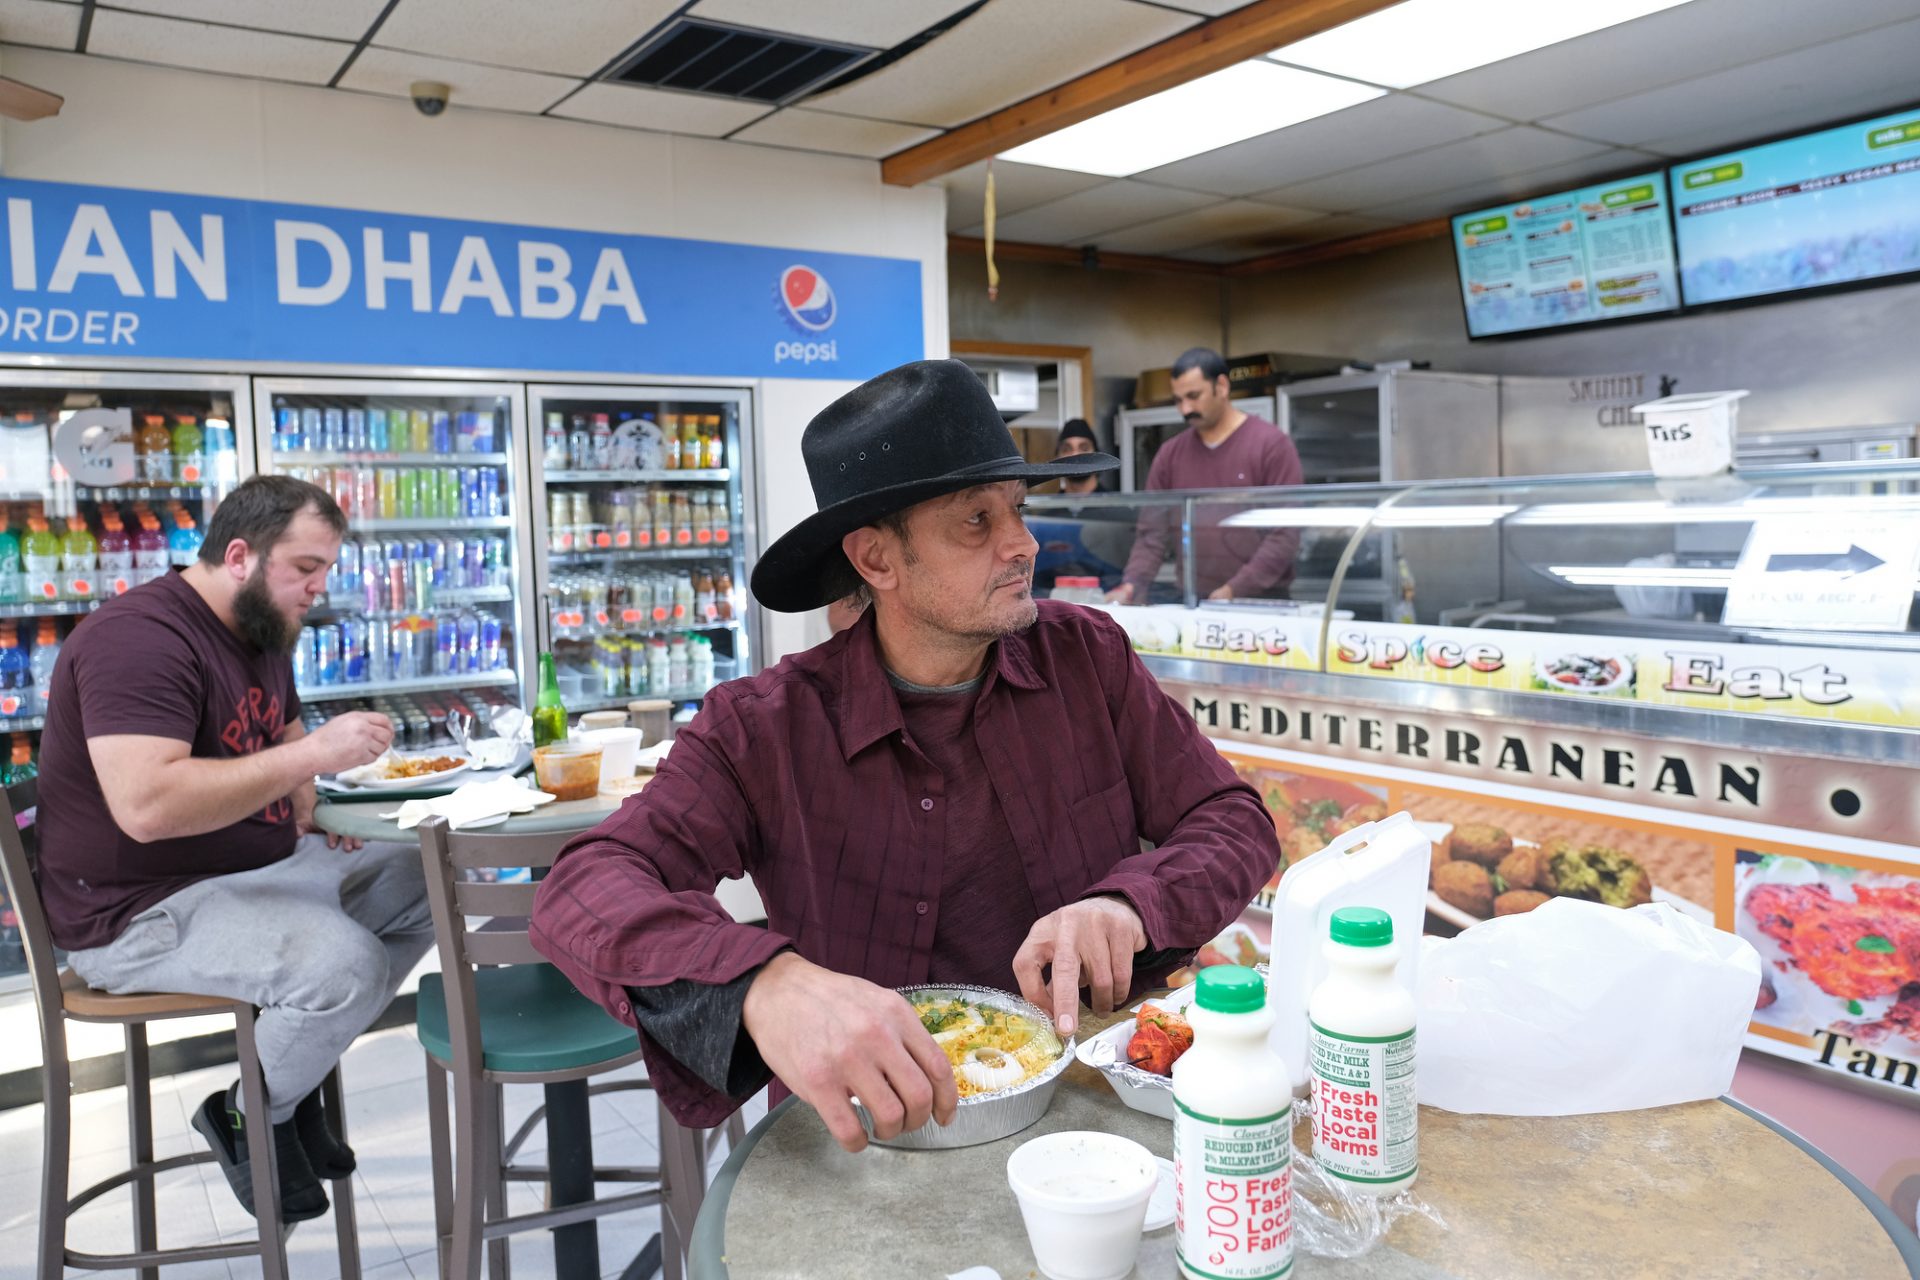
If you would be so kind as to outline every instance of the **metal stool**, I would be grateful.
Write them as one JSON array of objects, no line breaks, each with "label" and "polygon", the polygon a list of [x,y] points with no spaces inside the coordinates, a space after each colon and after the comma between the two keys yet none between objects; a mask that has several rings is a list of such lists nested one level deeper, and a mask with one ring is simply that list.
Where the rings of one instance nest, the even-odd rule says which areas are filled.
[{"label": "metal stool", "polygon": [[[234,1018],[244,1107],[250,1117],[270,1114],[254,1033],[256,1011],[250,1003],[215,997],[167,993],[114,995],[91,989],[76,975],[58,967],[34,875],[30,835],[31,812],[37,800],[37,783],[30,781],[0,791],[0,870],[17,915],[40,1024],[46,1109],[37,1280],[62,1280],[65,1266],[98,1270],[138,1270],[143,1280],[159,1280],[159,1265],[254,1255],[261,1259],[265,1280],[287,1280],[288,1270],[272,1140],[255,1143],[251,1170],[260,1231],[254,1240],[180,1248],[158,1248],[154,1180],[158,1174],[215,1159],[211,1150],[154,1160],[147,1022],[229,1013]],[[130,1165],[128,1169],[70,1195],[71,1081],[65,1026],[67,1020],[121,1025],[124,1029]],[[103,1194],[129,1184],[133,1190],[134,1251],[120,1254],[88,1254],[67,1247],[67,1222],[72,1215]],[[360,1269],[350,1176],[330,1183],[342,1280],[358,1280]],[[323,1082],[323,1103],[345,1131],[337,1069]]]}]

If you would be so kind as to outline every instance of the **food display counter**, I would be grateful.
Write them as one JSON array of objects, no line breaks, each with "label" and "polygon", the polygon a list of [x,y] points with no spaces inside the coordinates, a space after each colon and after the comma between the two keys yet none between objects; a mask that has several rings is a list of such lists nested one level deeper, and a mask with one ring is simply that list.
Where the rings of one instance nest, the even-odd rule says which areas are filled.
[{"label": "food display counter", "polygon": [[[1427,928],[1446,934],[1568,894],[1626,907],[1655,900],[1749,939],[1767,962],[1748,1043],[1890,1101],[1920,1099],[1920,639],[1914,604],[1920,557],[1920,464],[1896,461],[1762,468],[1689,483],[1616,475],[1029,499],[1041,593],[1093,603],[1117,581],[1140,521],[1178,524],[1149,605],[1110,607],[1153,674],[1267,799],[1291,859],[1384,812],[1410,811],[1436,843]],[[1263,600],[1198,599],[1183,555],[1252,550],[1273,537],[1293,546],[1297,572]],[[1344,594],[1358,564],[1380,565],[1399,590],[1387,601]]]}]

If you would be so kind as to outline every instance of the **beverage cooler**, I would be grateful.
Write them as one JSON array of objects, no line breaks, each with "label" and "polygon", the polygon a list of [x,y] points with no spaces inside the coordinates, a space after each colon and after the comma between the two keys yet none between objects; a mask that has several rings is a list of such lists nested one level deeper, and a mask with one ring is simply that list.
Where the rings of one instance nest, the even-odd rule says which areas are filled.
[{"label": "beverage cooler", "polygon": [[[252,430],[245,378],[8,370],[0,373],[0,785],[34,777],[49,681],[63,640],[81,618],[115,595],[197,559],[208,516],[225,493],[252,467]],[[0,978],[24,971],[24,955],[12,906],[0,895]]]},{"label": "beverage cooler", "polygon": [[536,498],[532,517],[537,589],[544,602],[544,637],[555,658],[561,694],[570,712],[621,707],[636,699],[697,700],[716,683],[752,671],[746,581],[753,530],[744,481],[750,473],[750,392],[741,388],[534,385],[528,388]]},{"label": "beverage cooler", "polygon": [[397,746],[422,749],[449,741],[447,714],[462,710],[486,724],[497,706],[519,704],[522,674],[536,667],[524,564],[529,506],[520,384],[258,377],[253,383],[260,469],[308,480],[333,494],[350,523],[323,603],[313,610],[295,655],[296,683],[309,727],[348,709],[374,709],[394,719]]}]

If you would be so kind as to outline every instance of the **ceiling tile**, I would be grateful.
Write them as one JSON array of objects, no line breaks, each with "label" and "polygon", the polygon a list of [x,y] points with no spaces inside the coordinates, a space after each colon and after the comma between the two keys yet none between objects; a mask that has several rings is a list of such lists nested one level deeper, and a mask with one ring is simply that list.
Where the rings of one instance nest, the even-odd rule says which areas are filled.
[{"label": "ceiling tile", "polygon": [[1920,62],[1920,19],[1864,33],[1545,120],[1552,127],[1625,145],[1641,146],[1665,139],[1720,138],[1717,146],[1761,136],[1767,132],[1817,126],[1844,115],[1870,113],[1914,98],[1914,66]]},{"label": "ceiling tile", "polygon": [[997,221],[997,235],[1003,239],[1047,244],[1088,243],[1102,234],[1218,202],[1215,197],[1128,180],[1116,180]]},{"label": "ceiling tile", "polygon": [[212,22],[291,34],[306,35],[358,41],[379,16],[387,0],[327,0],[322,4],[309,0],[112,0],[114,7],[169,17]]},{"label": "ceiling tile", "polygon": [[1200,22],[1199,17],[1130,0],[995,0],[916,52],[843,88],[811,98],[808,104],[852,115],[945,127],[957,126],[1079,76]]},{"label": "ceiling tile", "polygon": [[[1001,218],[1109,182],[1102,176],[996,160],[993,164],[996,209]],[[966,230],[966,234],[976,234],[982,223],[988,162],[981,161],[941,178],[947,191],[948,230]]]},{"label": "ceiling tile", "polygon": [[1489,116],[1398,94],[1393,94],[1136,175],[1153,182],[1228,195],[1246,195],[1282,184],[1307,180],[1503,128],[1506,123]]},{"label": "ceiling tile", "polygon": [[743,142],[861,157],[879,158],[938,135],[940,130],[789,107],[765,117],[731,137]]},{"label": "ceiling tile", "polygon": [[363,51],[340,82],[341,88],[407,98],[411,83],[421,80],[440,81],[451,88],[450,105],[456,108],[473,108],[538,113],[558,102],[582,83],[577,79],[475,64],[371,47]]},{"label": "ceiling tile", "polygon": [[1464,171],[1460,176],[1473,180],[1413,198],[1391,200],[1364,210],[1364,215],[1388,220],[1397,225],[1465,212],[1478,208],[1572,188],[1635,172],[1662,170],[1666,161],[1650,153],[1626,149],[1612,149],[1573,161],[1542,167],[1519,174],[1474,176]]},{"label": "ceiling tile", "polygon": [[325,85],[351,53],[352,45],[340,42],[252,31],[101,8],[96,8],[88,45],[89,53],[160,65],[267,79]]},{"label": "ceiling tile", "polygon": [[1290,205],[1334,212],[1362,211],[1387,202],[1460,186],[1465,179],[1505,177],[1607,151],[1604,145],[1528,127],[1513,127],[1304,183],[1288,185],[1261,194],[1259,198]]},{"label": "ceiling tile", "polygon": [[585,77],[598,71],[654,29],[680,7],[679,0],[543,0],[536,4],[520,0],[400,0],[375,37],[379,46],[438,55],[460,60]]},{"label": "ceiling tile", "polygon": [[797,34],[842,43],[888,49],[920,33],[965,7],[972,0],[838,0],[831,4],[796,4],[791,0],[700,0],[691,9],[688,16],[778,32]]},{"label": "ceiling tile", "polygon": [[610,83],[592,83],[550,111],[555,116],[654,131],[720,137],[769,113],[767,105]]},{"label": "ceiling tile", "polygon": [[1322,215],[1311,212],[1245,201],[1229,201],[1142,224],[1100,238],[1101,250],[1160,255],[1223,241],[1281,234],[1287,228],[1314,221]]},{"label": "ceiling tile", "polygon": [[81,9],[77,5],[46,0],[0,0],[0,43],[46,47],[71,51],[77,43]]},{"label": "ceiling tile", "polygon": [[1529,122],[1591,104],[1638,95],[1655,88],[1803,48],[1914,15],[1913,0],[1824,0],[1821,4],[1785,2],[1757,5],[1755,0],[1694,0],[1680,6],[1418,87],[1421,95]]}]

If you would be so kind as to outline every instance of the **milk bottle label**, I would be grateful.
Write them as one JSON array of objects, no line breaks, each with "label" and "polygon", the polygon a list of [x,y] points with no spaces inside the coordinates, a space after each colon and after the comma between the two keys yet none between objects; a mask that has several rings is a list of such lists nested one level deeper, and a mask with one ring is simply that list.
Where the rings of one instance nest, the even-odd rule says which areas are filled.
[{"label": "milk bottle label", "polygon": [[1175,1099],[1174,1154],[1176,1169],[1176,1250],[1180,1266],[1191,1275],[1216,1280],[1272,1280],[1289,1274],[1294,1257],[1291,1182],[1291,1110],[1252,1120],[1221,1119],[1196,1113]]},{"label": "milk bottle label", "polygon": [[1414,1031],[1391,1037],[1357,1037],[1333,1033],[1315,1024],[1310,1029],[1310,1087],[1315,1159],[1332,1175],[1358,1183],[1396,1182],[1417,1169],[1417,1124]]}]

